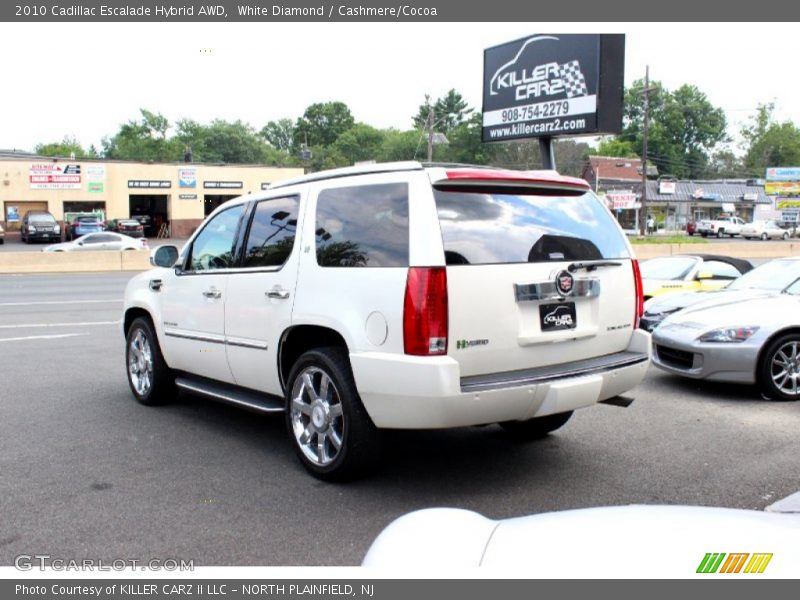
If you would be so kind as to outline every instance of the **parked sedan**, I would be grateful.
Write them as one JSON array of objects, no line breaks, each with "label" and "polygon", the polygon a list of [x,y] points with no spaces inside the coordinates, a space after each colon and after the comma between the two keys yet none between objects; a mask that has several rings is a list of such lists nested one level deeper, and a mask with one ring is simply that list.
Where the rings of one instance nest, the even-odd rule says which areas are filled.
[{"label": "parked sedan", "polygon": [[87,251],[94,250],[121,251],[149,249],[146,238],[135,239],[126,235],[110,232],[88,234],[80,237],[72,241],[51,245],[44,248],[43,251],[50,252]]},{"label": "parked sedan", "polygon": [[138,221],[134,219],[115,219],[109,223],[108,230],[127,235],[131,237],[138,238],[144,237],[144,226]]},{"label": "parked sedan", "polygon": [[790,234],[787,230],[780,228],[775,220],[758,220],[747,224],[742,227],[741,234],[745,239],[759,238],[763,241],[771,238],[788,240]]},{"label": "parked sedan", "polygon": [[643,261],[640,266],[642,276],[645,300],[659,295],[684,291],[707,291],[722,288],[754,267],[746,260],[724,256],[703,254],[695,255],[679,255],[664,257]]},{"label": "parked sedan", "polygon": [[668,316],[690,306],[702,306],[723,300],[730,301],[740,301],[758,297],[776,295],[790,286],[800,278],[800,257],[788,257],[767,262],[749,271],[720,290],[705,292],[700,291],[671,294],[650,299],[644,304],[644,314],[640,321],[640,327],[651,332]]},{"label": "parked sedan", "polygon": [[96,233],[105,231],[105,223],[99,218],[93,215],[77,216],[67,229],[66,235],[69,240],[74,240],[84,235],[91,233]]},{"label": "parked sedan", "polygon": [[663,370],[689,378],[758,385],[765,397],[777,400],[800,400],[800,279],[779,294],[742,301],[723,297],[719,302],[688,308],[666,318],[653,333],[653,363]]}]

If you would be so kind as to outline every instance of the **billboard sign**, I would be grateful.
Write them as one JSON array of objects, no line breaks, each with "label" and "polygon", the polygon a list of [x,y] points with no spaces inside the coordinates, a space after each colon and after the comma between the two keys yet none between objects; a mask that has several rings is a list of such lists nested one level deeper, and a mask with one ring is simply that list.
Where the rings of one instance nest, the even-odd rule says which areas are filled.
[{"label": "billboard sign", "polygon": [[765,193],[768,195],[800,195],[800,182],[784,181],[775,182],[767,181],[765,184]]},{"label": "billboard sign", "polygon": [[484,50],[483,113],[482,138],[484,142],[593,133],[620,133],[622,126],[624,61],[625,37],[621,34],[560,34],[556,35],[536,35]]},{"label": "billboard sign", "polygon": [[770,167],[766,169],[766,177],[767,181],[800,181],[800,167]]},{"label": "billboard sign", "polygon": [[63,165],[56,162],[50,163],[34,163],[30,165],[29,172],[29,181],[31,189],[81,189],[81,169],[80,165],[74,164],[67,164]]}]

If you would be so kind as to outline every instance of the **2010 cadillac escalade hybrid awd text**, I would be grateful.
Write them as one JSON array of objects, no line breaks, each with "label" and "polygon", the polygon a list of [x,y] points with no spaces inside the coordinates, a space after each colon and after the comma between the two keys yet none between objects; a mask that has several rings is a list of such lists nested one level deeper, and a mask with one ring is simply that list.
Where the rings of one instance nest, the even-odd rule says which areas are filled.
[{"label": "2010 cadillac escalade hybrid awd text", "polygon": [[434,166],[408,162],[347,168],[309,175],[227,202],[211,214],[182,250],[166,245],[154,250],[151,259],[156,268],[133,278],[126,289],[124,311],[127,374],[133,394],[143,405],[164,402],[179,388],[260,411],[283,411],[292,443],[304,466],[317,477],[330,480],[354,477],[376,463],[382,428],[442,428],[497,423],[516,437],[535,438],[562,426],[574,411],[617,396],[641,382],[649,362],[649,334],[636,327],[642,311],[641,278],[629,244],[612,215],[583,180],[559,176],[551,171],[504,171],[486,168]]}]

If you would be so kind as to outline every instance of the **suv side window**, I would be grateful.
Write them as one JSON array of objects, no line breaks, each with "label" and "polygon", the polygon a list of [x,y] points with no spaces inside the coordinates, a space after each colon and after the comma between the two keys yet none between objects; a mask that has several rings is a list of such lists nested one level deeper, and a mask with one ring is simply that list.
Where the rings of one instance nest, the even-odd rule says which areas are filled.
[{"label": "suv side window", "polygon": [[409,263],[409,230],[408,203],[409,189],[407,183],[390,183],[327,189],[320,192],[317,202],[316,219],[316,247],[317,263],[323,267],[407,267]]},{"label": "suv side window", "polygon": [[290,256],[294,243],[296,234],[299,203],[299,196],[274,199],[258,202],[256,206],[247,237],[243,267],[265,267],[282,266]]},{"label": "suv side window", "polygon": [[188,264],[188,270],[195,271],[206,271],[229,268],[233,267],[235,262],[234,253],[234,248],[238,226],[244,209],[244,205],[237,205],[218,214],[208,222],[200,233],[194,240],[190,252]]}]

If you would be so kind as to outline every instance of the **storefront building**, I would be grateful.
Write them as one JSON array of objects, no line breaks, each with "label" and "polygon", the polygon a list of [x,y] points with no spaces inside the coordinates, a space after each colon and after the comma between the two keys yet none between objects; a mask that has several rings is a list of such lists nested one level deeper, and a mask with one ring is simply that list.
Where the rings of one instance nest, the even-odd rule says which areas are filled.
[{"label": "storefront building", "polygon": [[257,165],[218,165],[187,163],[151,163],[57,158],[15,154],[0,156],[0,221],[8,232],[18,231],[25,214],[31,210],[51,212],[61,224],[73,213],[100,213],[106,220],[139,217],[148,224],[146,234],[152,236],[187,238],[211,211],[228,199],[262,191],[271,183],[303,175],[303,168],[282,168]]}]

